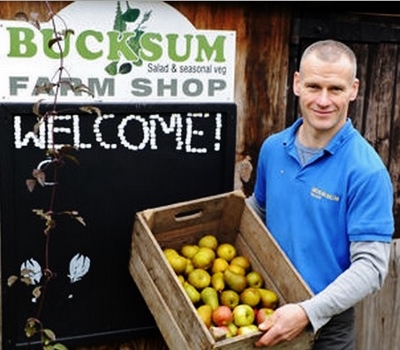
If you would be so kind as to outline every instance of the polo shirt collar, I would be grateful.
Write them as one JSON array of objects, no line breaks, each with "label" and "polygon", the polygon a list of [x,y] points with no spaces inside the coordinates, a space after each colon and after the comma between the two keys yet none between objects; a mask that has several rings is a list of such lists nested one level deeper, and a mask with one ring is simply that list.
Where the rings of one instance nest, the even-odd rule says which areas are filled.
[{"label": "polo shirt collar", "polygon": [[[337,149],[353,134],[355,130],[352,123],[351,119],[347,118],[346,123],[342,127],[331,140],[328,144],[324,149],[324,151],[329,153],[334,154]],[[298,129],[303,122],[303,118],[298,118],[292,125],[289,129],[287,136],[284,141],[284,146],[294,144],[295,137]]]}]

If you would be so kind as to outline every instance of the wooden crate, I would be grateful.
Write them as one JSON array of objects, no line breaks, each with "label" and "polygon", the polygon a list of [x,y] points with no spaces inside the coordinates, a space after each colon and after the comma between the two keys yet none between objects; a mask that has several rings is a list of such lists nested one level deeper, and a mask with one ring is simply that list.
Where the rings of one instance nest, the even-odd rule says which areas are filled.
[{"label": "wooden crate", "polygon": [[[309,298],[312,293],[255,213],[245,202],[245,197],[241,191],[234,191],[228,193],[146,210],[136,214],[132,237],[131,256],[129,266],[130,272],[149,308],[170,350],[206,350],[210,349],[239,350],[254,349],[253,344],[260,337],[261,332],[237,336],[229,339],[215,341],[196,311],[195,307],[186,294],[177,277],[163,254],[163,249],[168,247],[178,249],[185,244],[193,244],[206,234],[215,234],[220,243],[225,242],[233,243],[240,254],[247,256],[251,262],[253,270],[259,271],[265,280],[266,287],[278,293],[281,304],[300,301]],[[306,350],[311,348],[313,334],[305,333],[295,340],[272,347],[276,349]]]}]

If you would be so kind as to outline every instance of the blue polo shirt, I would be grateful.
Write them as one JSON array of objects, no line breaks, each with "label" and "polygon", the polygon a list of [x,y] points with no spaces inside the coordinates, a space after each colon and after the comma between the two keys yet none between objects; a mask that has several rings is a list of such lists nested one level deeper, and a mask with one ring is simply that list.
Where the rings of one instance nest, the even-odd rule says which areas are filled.
[{"label": "blue polo shirt", "polygon": [[321,291],[350,265],[349,244],[353,241],[373,241],[390,242],[394,229],[392,208],[393,202],[393,190],[389,174],[379,155],[354,127],[349,118],[345,124],[328,145],[302,166],[299,160],[295,144],[296,131],[302,122],[301,117],[290,127],[266,139],[260,150],[254,194],[260,206],[266,208],[266,226],[315,294]]}]

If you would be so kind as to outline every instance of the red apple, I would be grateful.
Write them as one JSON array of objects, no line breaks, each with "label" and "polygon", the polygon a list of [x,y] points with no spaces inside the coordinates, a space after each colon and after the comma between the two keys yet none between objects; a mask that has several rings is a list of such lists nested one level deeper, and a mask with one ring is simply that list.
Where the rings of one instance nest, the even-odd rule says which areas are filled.
[{"label": "red apple", "polygon": [[274,310],[270,308],[260,308],[257,313],[256,317],[256,321],[257,325],[260,325],[262,323],[273,314]]},{"label": "red apple", "polygon": [[220,305],[213,311],[212,316],[213,323],[217,326],[226,326],[232,322],[233,320],[233,313],[231,309],[228,306],[224,305]]}]

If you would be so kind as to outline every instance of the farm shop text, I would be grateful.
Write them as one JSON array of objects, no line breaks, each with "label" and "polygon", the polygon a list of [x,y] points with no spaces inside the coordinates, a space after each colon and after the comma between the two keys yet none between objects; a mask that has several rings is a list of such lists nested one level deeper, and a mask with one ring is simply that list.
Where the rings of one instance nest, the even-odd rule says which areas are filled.
[{"label": "farm shop text", "polygon": [[167,138],[175,150],[190,153],[206,153],[210,151],[218,152],[221,148],[221,133],[223,125],[221,113],[193,112],[185,113],[173,113],[166,115],[153,114],[146,116],[139,114],[132,114],[121,117],[113,114],[106,114],[90,119],[90,128],[82,132],[83,124],[87,125],[89,117],[76,114],[57,115],[40,124],[38,133],[32,132],[32,122],[18,115],[14,116],[14,148],[19,149],[26,147],[33,147],[41,149],[54,148],[59,149],[67,144],[81,150],[90,149],[95,146],[100,147],[105,150],[112,150],[120,148],[124,148],[130,151],[155,150],[166,145],[161,140]]},{"label": "farm shop text", "polygon": [[[184,80],[172,78],[173,79],[160,78],[156,79],[144,78],[136,78],[131,80],[130,92],[132,96],[141,97],[155,96],[162,97],[175,97],[182,94],[188,97],[205,97],[203,96],[213,97],[222,92],[227,88],[227,83],[224,79],[189,78]],[[71,77],[65,84],[61,84],[59,92],[60,96],[82,96],[82,91],[73,91],[73,86],[83,85],[87,86],[90,92],[97,97],[118,97],[115,80],[114,78],[107,78],[103,79],[95,78],[88,78],[86,82],[79,78]],[[54,96],[55,92],[55,86],[44,93],[37,88],[41,86],[51,86],[51,80],[47,77],[39,77],[33,81],[28,76],[13,76],[9,78],[9,90],[10,96],[18,96],[20,93],[28,91],[31,96],[36,96],[45,95]]]}]

